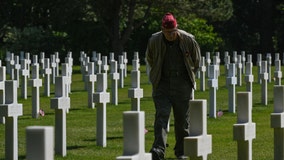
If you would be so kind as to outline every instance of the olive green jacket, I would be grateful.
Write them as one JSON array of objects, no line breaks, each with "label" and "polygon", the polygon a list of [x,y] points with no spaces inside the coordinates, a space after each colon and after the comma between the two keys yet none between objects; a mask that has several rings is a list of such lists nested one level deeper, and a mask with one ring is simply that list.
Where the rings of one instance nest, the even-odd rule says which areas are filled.
[{"label": "olive green jacket", "polygon": [[[146,51],[146,58],[149,69],[150,67],[150,72],[149,77],[152,84],[154,90],[156,88],[160,80],[161,76],[161,72],[164,58],[166,51],[166,44],[164,43],[162,30],[161,32],[154,33],[149,40],[148,43]],[[198,44],[195,40],[194,36],[184,31],[179,29],[178,31],[179,45],[184,57],[184,61],[193,87],[195,83],[195,74],[199,67],[199,65],[201,57],[200,49]]]}]

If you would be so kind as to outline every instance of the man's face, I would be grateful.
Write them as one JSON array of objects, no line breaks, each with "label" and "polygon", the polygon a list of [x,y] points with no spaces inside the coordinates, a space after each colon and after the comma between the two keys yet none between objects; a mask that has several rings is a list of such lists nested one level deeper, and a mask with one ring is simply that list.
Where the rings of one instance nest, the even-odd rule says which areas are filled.
[{"label": "man's face", "polygon": [[168,41],[172,41],[176,40],[177,36],[177,28],[170,29],[162,28],[162,31],[165,37]]}]

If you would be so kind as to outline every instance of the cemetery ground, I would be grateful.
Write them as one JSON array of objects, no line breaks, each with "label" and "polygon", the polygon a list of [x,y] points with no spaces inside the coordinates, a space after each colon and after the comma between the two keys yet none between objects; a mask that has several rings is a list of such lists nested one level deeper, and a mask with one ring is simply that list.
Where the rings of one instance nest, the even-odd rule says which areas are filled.
[{"label": "cemetery ground", "polygon": [[[88,108],[88,93],[84,88],[84,84],[79,66],[73,66],[72,85],[71,95],[70,93],[71,105],[69,112],[66,116],[67,118],[67,156],[63,157],[55,155],[56,160],[66,159],[71,160],[112,160],[123,154],[123,112],[131,110],[131,100],[128,96],[128,89],[131,88],[131,79],[130,72],[132,68],[130,65],[128,68],[128,75],[125,79],[124,88],[119,88],[118,93],[119,97],[117,106],[107,102],[107,147],[101,147],[96,145],[96,109]],[[222,109],[224,113],[221,117],[213,118],[207,118],[207,133],[212,135],[212,154],[207,155],[209,160],[232,160],[237,159],[237,142],[233,140],[233,125],[237,123],[237,113],[228,113],[228,91],[226,87],[226,78],[224,74],[224,66],[220,66],[221,74],[218,79],[219,85],[217,92],[217,111]],[[252,96],[253,100],[252,121],[256,123],[256,139],[253,139],[252,150],[253,159],[260,160],[268,160],[273,159],[273,128],[270,127],[270,115],[273,111],[273,91],[274,81],[268,84],[268,106],[261,105],[261,85],[257,83],[257,67],[254,65],[253,70],[254,75],[253,92]],[[30,86],[28,92],[28,99],[22,99],[18,94],[18,102],[23,104],[23,116],[18,117],[18,135],[19,159],[26,159],[26,135],[25,130],[27,126],[32,126],[36,125],[43,126],[55,126],[54,109],[50,109],[50,99],[54,97],[54,85],[51,85],[51,96],[47,97],[43,95],[43,86],[41,89],[40,108],[45,111],[45,116],[42,116],[37,119],[32,118],[31,112],[32,108],[31,91]],[[143,64],[140,68],[141,74],[141,87],[144,91],[144,96],[141,100],[141,111],[145,111],[145,127],[148,131],[145,135],[145,151],[149,153],[154,137],[153,127],[155,110],[151,95],[152,88],[148,81],[146,73],[146,68]],[[174,148],[173,116],[171,116],[170,127],[170,131],[168,135],[168,147],[166,151],[166,155],[167,159],[175,159],[173,148]],[[5,159],[5,125],[0,124],[0,159]],[[197,85],[195,93],[195,99],[206,99],[209,105],[209,92],[207,80],[206,81],[206,91],[202,92],[199,88],[199,79],[197,79]],[[245,81],[243,80],[242,86],[236,86],[236,93],[240,91],[246,91]],[[236,104],[236,109],[238,108],[238,104]],[[209,114],[209,107],[207,111]]]}]

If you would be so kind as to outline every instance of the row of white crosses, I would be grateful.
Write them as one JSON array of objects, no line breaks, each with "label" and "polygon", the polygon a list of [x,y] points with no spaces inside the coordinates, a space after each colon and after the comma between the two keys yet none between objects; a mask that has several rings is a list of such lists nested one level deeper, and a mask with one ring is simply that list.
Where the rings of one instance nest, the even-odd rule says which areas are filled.
[{"label": "row of white crosses", "polygon": [[[190,129],[190,135],[184,139],[184,153],[192,159],[198,159],[207,160],[208,154],[212,154],[212,136],[207,134],[207,110],[206,112],[207,105],[206,100],[190,100],[190,120],[191,124]],[[237,119],[237,124],[234,124],[233,129],[233,136],[238,145],[237,150],[238,159],[243,160],[252,160],[252,140],[255,139],[256,131],[256,124],[252,122],[252,96],[251,92],[238,92],[237,95],[238,104]],[[274,127],[278,134],[275,134],[275,138],[283,138],[283,132],[277,128],[283,128],[284,124],[278,124],[281,123],[281,118],[283,115],[283,105],[282,108],[278,106],[275,110],[277,110],[276,113],[272,113],[273,122],[272,125]],[[276,159],[283,159],[283,155],[281,151],[283,151],[283,141],[276,142],[275,140],[275,157],[279,157]],[[284,92],[283,87],[282,88],[282,100]],[[280,101],[276,104],[279,105]],[[278,147],[282,147],[279,150]]]},{"label": "row of white crosses", "polygon": [[275,68],[274,75],[275,81],[275,85],[281,85],[282,74],[281,67],[281,61],[279,57],[280,56],[279,53],[276,53],[275,56]]},{"label": "row of white crosses", "polygon": [[[51,99],[51,108],[54,108],[56,113],[55,116],[56,121],[55,128],[55,152],[64,156],[66,155],[66,114],[70,106],[70,100],[68,96],[69,91],[70,80],[68,76],[68,64],[62,64],[62,77],[56,77],[56,85],[55,98]],[[106,73],[98,74],[98,82],[97,91],[94,95],[94,102],[98,102],[98,115],[103,115],[98,117],[98,135],[97,133],[98,145],[106,146],[106,128],[105,124],[106,120],[105,121],[106,115],[105,110],[106,104],[109,100],[109,95],[106,91],[107,86],[106,77]],[[38,63],[34,63],[32,67],[33,67],[32,75],[32,79],[30,81],[32,87],[33,85],[36,95],[38,95],[38,88],[41,84],[41,79],[39,79],[39,67]],[[35,128],[31,127],[27,128],[27,132],[38,132],[38,130],[50,133],[49,129],[37,127]],[[135,68],[134,73],[137,72],[138,64],[139,60],[135,58],[134,62]],[[33,110],[38,110],[38,105],[39,99],[35,98],[34,102],[36,104]],[[37,56],[34,56],[34,62],[37,62]],[[134,78],[135,82],[140,77],[140,73],[138,77]],[[31,147],[32,148],[27,150],[33,150],[38,147]],[[34,152],[28,154],[28,157],[33,155]],[[36,112],[33,111],[33,115],[37,116]],[[138,87],[141,85],[133,83]],[[138,106],[136,104],[136,108],[140,108]],[[139,97],[131,97],[134,98],[141,98]],[[136,93],[135,95],[140,95]],[[34,97],[39,97],[37,96],[33,96]],[[137,82],[140,83],[140,81]]]},{"label": "row of white crosses", "polygon": [[[40,159],[54,159],[54,152],[59,155],[63,157],[67,156],[67,142],[66,119],[66,115],[70,107],[69,88],[70,82],[69,84],[70,79],[67,74],[60,76],[55,77],[55,97],[51,99],[50,105],[51,109],[55,109],[55,134],[53,126],[30,126],[26,127],[27,155],[27,159],[35,160]],[[68,72],[70,65],[67,63],[62,63],[62,73]],[[55,137],[55,142],[54,140]]]},{"label": "row of white crosses", "polygon": [[[32,62],[30,58],[30,53],[28,53],[20,52],[20,59],[18,55],[14,55],[14,53],[8,52],[7,51],[5,61],[6,59],[6,66],[7,68],[6,73],[9,74],[12,80],[19,80],[19,74],[21,71],[19,70],[25,69],[29,71],[30,71],[30,66],[32,63]],[[56,51],[54,55],[53,53],[50,57],[50,62],[52,70],[53,83],[54,85],[54,77],[58,76],[59,74],[59,66],[60,60],[58,51],[57,53]],[[44,71],[46,67],[45,63],[46,63],[45,53],[41,51],[39,61],[40,74],[43,78],[45,74]],[[29,73],[27,74],[28,78],[30,77]],[[25,64],[26,66],[26,67],[24,66]]]},{"label": "row of white crosses", "polygon": [[[18,150],[17,117],[23,115],[23,109],[22,104],[17,104],[17,88],[18,84],[17,80],[6,80],[6,67],[1,65],[0,66],[0,80],[1,78],[0,85],[2,90],[0,100],[1,98],[0,113],[1,121],[3,121],[5,116],[5,155],[6,159],[18,159]],[[51,108],[54,108],[56,110],[55,119],[55,149],[56,153],[66,156],[66,113],[70,106],[70,99],[68,96],[70,84],[68,74],[63,75],[65,76],[60,77],[56,77],[56,83],[55,98],[51,100]],[[35,127],[27,127],[27,159],[53,159],[53,127],[45,127],[37,126]],[[39,78],[39,66],[37,62],[37,57],[38,56],[34,55],[34,62],[32,66],[32,79],[30,79],[30,83],[33,88],[34,86],[33,92],[37,92],[31,97],[38,97],[38,88],[41,84],[41,80]],[[66,70],[61,73],[70,72],[70,70],[68,71],[69,64],[62,64],[62,70]],[[38,104],[38,99],[33,99],[33,103]],[[33,109],[33,116],[37,116],[37,113],[34,112],[35,109]],[[38,141],[44,142],[42,143],[44,144],[38,145]],[[6,89],[12,92],[5,92]],[[48,64],[46,60],[44,64]]]},{"label": "row of white crosses", "polygon": [[5,86],[4,90],[8,90],[11,92],[5,92],[4,104],[0,104],[0,118],[5,117],[5,157],[6,159],[17,160],[18,158],[18,116],[22,116],[23,114],[23,106],[17,102],[17,81],[15,80],[6,80],[4,84]]},{"label": "row of white crosses", "polygon": [[[53,126],[30,126],[26,127],[27,159],[35,160],[40,159],[54,159],[54,150],[55,153],[64,157],[67,155],[67,142],[66,119],[66,115],[70,107],[69,88],[68,90],[69,84],[69,78],[67,74],[60,76],[55,77],[55,97],[50,99],[50,108],[55,110],[55,134]],[[66,63],[62,63],[62,73],[67,72],[70,65]],[[55,142],[54,140],[55,137]]]},{"label": "row of white crosses", "polygon": [[42,79],[39,78],[39,64],[37,62],[37,55],[34,55],[33,58],[33,62],[34,62],[32,66],[32,75],[30,81],[29,79],[29,84],[32,88],[32,117],[34,118],[38,118],[39,114],[40,104],[40,92],[39,87],[43,86],[42,85]]},{"label": "row of white crosses", "polygon": [[[96,76],[97,80],[96,91],[93,95],[93,102],[96,103],[97,113],[97,145],[101,146],[106,147],[107,144],[106,139],[106,104],[110,102],[110,95],[107,91],[107,73],[105,72],[103,73],[97,73]],[[140,88],[140,76],[139,65],[140,67],[138,52],[136,52],[133,61],[133,69],[131,73],[132,84],[132,88],[129,89],[128,96],[131,100],[132,101],[131,106],[132,110],[135,111],[139,112],[140,110],[140,100],[143,96],[143,89]],[[110,61],[112,70],[110,73],[112,80],[116,80],[119,78],[117,73],[113,70],[117,70],[116,69],[117,64],[115,60],[111,60],[113,61]],[[112,86],[117,86],[117,82],[112,82],[115,84]],[[115,98],[115,103],[117,103],[116,99]],[[117,91],[117,88],[114,89]],[[91,67],[93,67],[92,64]]]},{"label": "row of white crosses", "polygon": [[134,59],[132,61],[132,66],[133,68],[131,72],[131,87],[128,91],[128,97],[131,98],[131,110],[134,111],[140,111],[140,99],[143,98],[143,89],[140,88],[140,72],[139,67],[140,69],[139,57],[138,52],[135,52],[134,55]]},{"label": "row of white crosses", "polygon": [[[37,55],[33,55],[32,71],[31,70],[32,74],[28,82],[28,78],[30,75],[30,71],[27,69],[31,67],[28,65],[30,61],[29,57],[30,57],[29,53],[25,53],[26,57],[22,59],[21,60],[20,71],[21,75],[21,92],[22,98],[27,99],[27,85],[31,86],[32,90],[32,117],[34,118],[38,118],[39,114],[40,104],[40,89],[39,89],[42,85],[42,79],[40,79],[40,68]],[[41,56],[42,59],[40,61],[43,68],[42,71],[46,76],[42,76],[45,78],[44,85],[45,89],[44,91],[44,95],[49,96],[50,96],[50,78],[51,70],[49,64],[49,58],[44,58],[44,54],[42,51]],[[70,72],[73,72],[69,70],[61,73],[63,74],[63,75],[68,77],[67,81],[69,85],[68,87],[68,91],[70,90],[71,78]],[[60,60],[56,60],[58,56],[58,52],[57,54],[51,55],[54,59],[54,63],[59,63]],[[16,63],[11,63],[10,62],[9,67],[12,72],[14,65],[15,67],[18,62],[16,59]],[[8,52],[7,55],[11,57],[5,59],[14,59],[13,56],[14,54]],[[4,71],[1,76],[2,77],[2,81],[6,80],[6,77]],[[15,79],[17,83],[17,86],[19,86],[19,81],[20,79]],[[69,52],[67,59],[68,58],[72,58]],[[72,63],[68,63],[68,65],[72,67]],[[21,52],[21,57],[23,57],[23,52]],[[55,77],[56,72],[54,72],[53,75]],[[52,66],[56,66],[58,69],[59,67],[55,65]],[[71,60],[67,61],[68,62]]]},{"label": "row of white crosses", "polygon": [[[94,93],[95,84],[97,81],[96,74],[103,73],[109,74],[108,73],[109,69],[111,73],[109,73],[112,86],[111,89],[111,93],[112,97],[111,99],[111,103],[115,105],[118,105],[118,87],[123,88],[124,86],[124,79],[127,75],[127,65],[128,61],[126,52],[123,52],[123,54],[119,56],[119,64],[114,58],[114,54],[112,51],[109,55],[109,59],[108,61],[107,56],[101,56],[101,54],[96,52],[92,52],[92,59],[91,57],[92,62],[90,62],[90,57],[88,57],[86,53],[82,51],[79,58],[81,66],[81,68],[82,78],[85,83],[85,89],[88,90],[88,94],[89,96],[88,101],[88,105],[90,108],[94,108],[95,104],[93,103],[93,99],[91,95]],[[138,52],[133,54],[138,54]],[[118,86],[118,82],[119,80],[119,84]],[[90,87],[87,86],[90,85]]]},{"label": "row of white crosses", "polygon": [[[245,52],[242,52],[242,55],[237,55],[237,52],[233,52],[233,56],[232,61],[238,63],[230,63],[230,57],[228,53],[229,52],[225,52],[225,58],[224,56],[225,65],[224,63],[225,68],[225,72],[227,76],[226,84],[228,88],[228,94],[229,99],[228,104],[229,108],[229,112],[235,113],[235,85],[241,86],[241,82],[243,71],[245,74],[245,79],[247,91],[252,92],[252,84],[254,80],[254,76],[252,73],[252,68],[253,66],[252,61],[252,57],[250,54],[245,58]],[[204,75],[207,70],[208,78],[208,84],[209,88],[210,100],[209,105],[210,111],[209,113],[210,117],[216,118],[216,91],[218,88],[218,81],[219,67],[218,60],[219,54],[213,57],[213,64],[211,65],[210,53],[208,51],[206,54],[206,64],[203,56],[201,62],[200,73],[201,71],[200,78],[200,90],[205,92],[205,77]],[[269,75],[268,71],[271,70],[271,65],[267,68],[267,61],[261,60],[261,56],[259,53],[258,58],[261,63],[258,63],[258,67],[260,72],[258,74],[259,80],[261,81],[262,89],[261,100],[262,104],[267,105],[267,83],[269,80]],[[275,55],[275,69],[274,76],[276,85],[280,85],[282,76],[281,67],[281,62],[279,59],[279,55],[277,52]],[[272,55],[268,54],[267,59],[271,62],[271,56]],[[209,65],[206,70],[205,64]],[[248,61],[244,63],[246,59]],[[237,71],[237,78],[236,76]]]},{"label": "row of white crosses", "polygon": [[[127,111],[123,113],[124,121],[124,136],[125,138],[124,143],[124,147],[123,156],[116,157],[119,159],[130,159],[140,159],[151,160],[151,154],[145,153],[144,148],[145,143],[144,142],[144,112],[140,112],[140,100],[143,96],[143,89],[140,88],[140,82],[139,59],[138,52],[135,52],[134,58],[132,62],[133,66],[133,70],[131,72],[132,88],[129,89],[128,96],[132,100],[131,107],[131,111]],[[96,91],[93,95],[93,102],[96,103],[97,113],[97,145],[99,146],[106,147],[107,144],[106,139],[107,132],[106,127],[106,104],[110,102],[110,95],[107,91],[107,72],[101,73],[93,74],[94,63],[90,62],[88,66],[89,75],[87,76],[89,80],[89,84],[96,79]],[[111,52],[109,62],[111,66],[110,77],[112,81],[112,92],[117,96],[117,80],[120,78],[117,72],[117,63],[114,59]],[[117,99],[113,98],[113,103],[117,104]],[[137,145],[133,146],[133,141]],[[122,75],[126,74],[124,71]]]},{"label": "row of white crosses", "polygon": [[153,159],[151,153],[145,153],[145,113],[142,111],[140,111],[140,100],[143,96],[143,89],[140,88],[140,70],[139,72],[140,65],[138,52],[134,52],[134,57],[132,61],[132,66],[133,68],[131,72],[131,88],[129,88],[128,93],[128,97],[131,98],[131,111],[125,111],[123,114],[123,129],[124,133],[123,156],[120,156],[115,159],[119,160],[141,160],[149,160]]},{"label": "row of white crosses", "polygon": [[117,71],[117,61],[114,60],[114,53],[111,53],[110,56],[110,69],[111,67],[110,71],[111,87],[111,95],[112,95],[111,99],[111,103],[115,105],[118,105],[118,87],[119,73]]}]

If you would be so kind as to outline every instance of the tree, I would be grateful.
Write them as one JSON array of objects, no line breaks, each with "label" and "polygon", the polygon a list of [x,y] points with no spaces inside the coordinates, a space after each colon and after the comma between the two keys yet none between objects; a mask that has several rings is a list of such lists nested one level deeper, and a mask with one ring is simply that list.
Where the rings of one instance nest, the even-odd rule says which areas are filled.
[{"label": "tree", "polygon": [[143,1],[129,0],[124,1],[120,0],[97,0],[92,3],[92,5],[95,13],[97,17],[97,21],[102,25],[105,30],[105,32],[108,36],[111,47],[116,54],[120,54],[124,49],[125,44],[126,44],[130,37],[132,32],[136,29],[142,26],[145,22],[146,17],[150,14],[150,9],[153,2],[154,1],[148,0]]},{"label": "tree", "polygon": [[234,14],[231,19],[221,26],[213,25],[218,29],[217,32],[220,32],[226,43],[226,49],[231,50],[245,50],[252,53],[270,53],[279,52],[283,42],[283,26],[284,22],[283,15],[283,2],[280,0],[253,0],[249,1],[245,0],[233,0],[234,8]]}]

